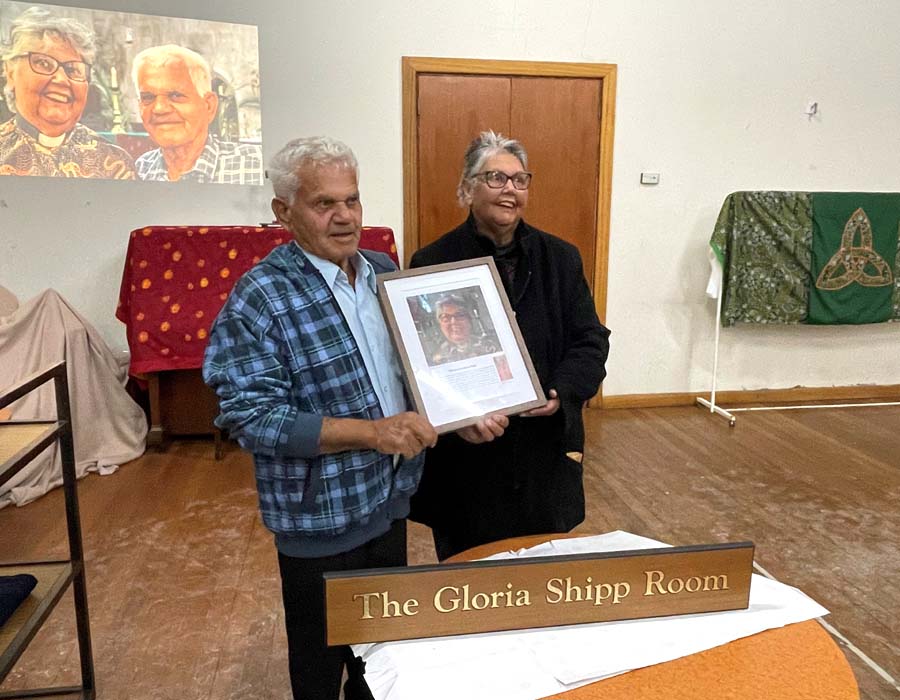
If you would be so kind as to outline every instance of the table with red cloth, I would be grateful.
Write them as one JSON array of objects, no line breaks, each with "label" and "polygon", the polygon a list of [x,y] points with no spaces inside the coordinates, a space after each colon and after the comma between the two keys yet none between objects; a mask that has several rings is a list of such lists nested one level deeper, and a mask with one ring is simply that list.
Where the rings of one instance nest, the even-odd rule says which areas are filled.
[{"label": "table with red cloth", "polygon": [[[292,241],[292,234],[279,226],[149,226],[131,231],[122,278],[116,316],[124,325],[131,355],[129,373],[148,381],[151,412],[150,443],[161,441],[163,432],[177,434],[217,433],[211,422],[216,412],[215,397],[205,388],[199,375],[210,328],[237,279],[278,245]],[[360,247],[386,253],[398,264],[398,258],[392,229],[385,227],[363,227]]]}]

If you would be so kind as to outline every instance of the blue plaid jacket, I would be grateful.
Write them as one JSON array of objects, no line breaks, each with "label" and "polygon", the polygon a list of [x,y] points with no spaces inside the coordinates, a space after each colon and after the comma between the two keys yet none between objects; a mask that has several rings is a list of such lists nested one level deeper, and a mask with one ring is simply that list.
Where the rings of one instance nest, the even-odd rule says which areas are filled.
[{"label": "blue plaid jacket", "polygon": [[[395,469],[393,457],[372,450],[348,451],[305,459],[284,454],[292,430],[303,415],[377,419],[384,416],[354,339],[327,284],[296,243],[279,246],[238,281],[214,323],[204,361],[204,378],[220,397],[220,414],[215,424],[225,429],[254,456],[260,507],[265,525],[279,537],[318,536],[351,538],[366,541],[366,527],[383,527],[386,511],[394,519],[408,514],[408,500],[420,479],[423,454],[412,460],[400,460]],[[365,255],[379,273],[395,268],[387,256],[366,251]]]}]

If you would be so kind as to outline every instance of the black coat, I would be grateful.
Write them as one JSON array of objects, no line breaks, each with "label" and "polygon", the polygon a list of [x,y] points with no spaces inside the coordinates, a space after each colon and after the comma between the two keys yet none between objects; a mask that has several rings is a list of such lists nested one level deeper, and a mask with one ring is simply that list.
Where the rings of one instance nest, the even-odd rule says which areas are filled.
[{"label": "black coat", "polygon": [[[505,435],[487,444],[471,445],[452,433],[441,436],[435,448],[428,450],[420,488],[413,498],[411,518],[432,527],[437,534],[451,537],[460,549],[508,537],[531,534],[567,532],[584,520],[584,495],[581,464],[566,454],[584,452],[583,403],[595,395],[605,374],[609,332],[598,320],[577,247],[520,221],[514,237],[521,249],[513,289],[506,290],[543,390],[557,389],[561,409],[549,417],[512,417]],[[495,255],[494,241],[477,233],[471,213],[465,223],[412,255],[411,268]]]}]

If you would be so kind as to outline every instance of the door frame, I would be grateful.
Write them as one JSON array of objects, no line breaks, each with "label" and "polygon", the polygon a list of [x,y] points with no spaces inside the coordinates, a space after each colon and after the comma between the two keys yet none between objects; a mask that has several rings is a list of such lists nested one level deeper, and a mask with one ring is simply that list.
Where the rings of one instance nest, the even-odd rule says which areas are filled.
[{"label": "door frame", "polygon": [[507,75],[537,77],[593,78],[601,80],[599,159],[597,217],[593,278],[594,303],[599,319],[605,323],[607,299],[609,239],[617,64],[544,62],[418,57],[404,57],[402,61],[403,180],[404,196],[404,260],[407,267],[411,256],[419,245],[418,216],[418,122],[417,118],[418,90],[418,74],[423,73],[474,75]]}]

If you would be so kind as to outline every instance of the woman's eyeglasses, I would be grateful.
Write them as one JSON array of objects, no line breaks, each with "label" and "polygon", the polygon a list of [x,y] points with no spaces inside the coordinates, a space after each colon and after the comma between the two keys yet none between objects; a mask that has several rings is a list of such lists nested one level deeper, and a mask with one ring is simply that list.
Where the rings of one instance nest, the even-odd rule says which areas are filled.
[{"label": "woman's eyeglasses", "polygon": [[440,323],[449,323],[453,321],[460,322],[464,321],[469,320],[469,316],[468,312],[460,311],[462,312],[450,313],[442,313],[438,315],[438,319]]},{"label": "woman's eyeglasses", "polygon": [[510,176],[501,171],[490,170],[479,173],[472,177],[483,180],[487,186],[493,189],[500,189],[504,187],[509,180],[512,180],[514,188],[518,190],[528,190],[532,177],[532,173],[524,171],[518,172]]},{"label": "woman's eyeglasses", "polygon": [[61,62],[51,56],[42,53],[32,52],[29,52],[11,57],[16,58],[28,57],[29,62],[29,66],[36,73],[42,75],[52,75],[56,73],[60,65],[69,79],[78,82],[88,82],[90,78],[91,64],[81,61],[69,61]]}]

